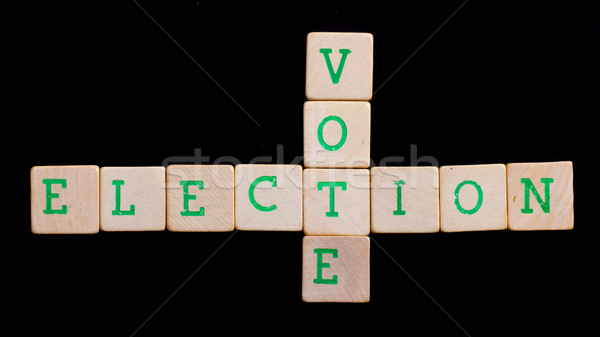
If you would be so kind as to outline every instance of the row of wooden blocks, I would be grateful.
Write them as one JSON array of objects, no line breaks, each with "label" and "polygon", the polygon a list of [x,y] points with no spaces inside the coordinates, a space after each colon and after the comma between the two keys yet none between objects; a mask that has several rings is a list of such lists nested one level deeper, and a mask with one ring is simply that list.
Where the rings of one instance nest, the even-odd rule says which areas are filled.
[{"label": "row of wooden blocks", "polygon": [[204,165],[171,165],[166,167],[136,167],[58,166],[38,166],[31,169],[31,228],[34,233],[96,233],[100,231],[155,231],[159,230],[204,232],[242,230],[303,231],[307,235],[367,235],[371,233],[420,233],[495,230],[552,230],[573,228],[573,175],[571,162],[552,162],[453,166],[431,167],[374,167],[370,169],[303,169],[298,165]]}]

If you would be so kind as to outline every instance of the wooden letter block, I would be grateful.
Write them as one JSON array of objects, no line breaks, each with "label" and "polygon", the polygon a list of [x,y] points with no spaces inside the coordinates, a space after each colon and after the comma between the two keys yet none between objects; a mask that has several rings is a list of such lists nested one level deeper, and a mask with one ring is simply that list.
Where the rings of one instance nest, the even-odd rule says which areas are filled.
[{"label": "wooden letter block", "polygon": [[304,236],[303,241],[302,298],[304,302],[369,302],[370,298],[370,238],[363,236]]},{"label": "wooden letter block", "polygon": [[440,168],[440,194],[441,216],[441,230],[445,232],[500,230],[507,228],[506,181],[506,169],[504,164],[486,165],[444,166]]},{"label": "wooden letter block", "polygon": [[302,169],[300,165],[256,165],[240,164],[235,167],[235,212],[236,216],[235,221],[236,229],[241,230],[302,231]]},{"label": "wooden letter block", "polygon": [[551,162],[549,163],[524,163],[508,164],[507,169],[508,204],[508,229],[513,230],[560,230],[573,229],[574,223],[573,198],[573,177],[572,162]]},{"label": "wooden letter block", "polygon": [[304,235],[368,235],[370,231],[370,194],[369,185],[370,175],[368,169],[304,169]]},{"label": "wooden letter block", "polygon": [[373,36],[368,33],[309,33],[307,39],[306,94],[307,100],[370,100],[372,96],[373,58]]},{"label": "wooden letter block", "polygon": [[342,102],[338,101],[316,102],[309,102],[304,103],[304,163],[305,167],[324,168],[368,168],[370,163],[370,102]]},{"label": "wooden letter block", "polygon": [[234,170],[232,165],[169,165],[167,169],[167,227],[168,231],[189,232],[214,232],[233,231],[234,227]]},{"label": "wooden letter block", "polygon": [[104,231],[159,231],[165,229],[166,214],[165,171],[164,167],[103,167],[100,171],[100,184],[101,206],[100,228]]},{"label": "wooden letter block", "polygon": [[372,167],[371,172],[371,231],[375,233],[430,233],[439,231],[439,175],[437,167]]},{"label": "wooden letter block", "polygon": [[31,229],[34,234],[69,234],[99,233],[99,166],[36,166],[31,169]]}]

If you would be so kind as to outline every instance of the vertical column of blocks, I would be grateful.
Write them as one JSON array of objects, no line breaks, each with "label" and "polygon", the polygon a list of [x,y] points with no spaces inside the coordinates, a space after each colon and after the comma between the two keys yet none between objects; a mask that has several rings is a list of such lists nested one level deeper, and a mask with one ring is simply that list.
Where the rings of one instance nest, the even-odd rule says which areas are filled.
[{"label": "vertical column of blocks", "polygon": [[306,302],[368,302],[370,298],[370,238],[365,236],[344,236],[340,237],[328,236],[305,236],[303,240],[302,299]]},{"label": "vertical column of blocks", "polygon": [[[307,168],[304,172],[304,235],[328,235],[332,236],[306,236],[303,242],[303,270],[302,297],[305,302],[369,302],[369,238],[357,235],[368,235],[370,231],[370,178],[368,168],[370,164],[370,102],[342,102],[347,101],[369,101],[372,95],[373,57],[373,36],[367,33],[310,33],[307,38],[306,96],[308,100],[320,100],[325,102],[306,102],[304,106],[304,163]],[[324,262],[324,258],[336,261]]]},{"label": "vertical column of blocks", "polygon": [[370,196],[369,183],[369,171],[365,169],[304,169],[304,234],[309,235],[368,235],[370,231],[370,219],[369,200]]},{"label": "vertical column of blocks", "polygon": [[507,164],[508,221],[508,229],[513,230],[557,230],[572,229],[574,224],[573,195],[573,171],[571,162],[552,162],[548,163],[527,163]]},{"label": "vertical column of blocks", "polygon": [[70,234],[99,233],[99,166],[36,166],[31,169],[30,175],[31,197],[31,229],[33,233],[42,234]]},{"label": "vertical column of blocks", "polygon": [[167,227],[168,231],[189,232],[215,232],[232,231],[234,227],[234,170],[232,165],[169,165],[167,169]]},{"label": "vertical column of blocks", "polygon": [[319,33],[309,33],[307,37],[306,76],[306,96],[308,100],[370,100],[372,96],[373,60],[373,36],[368,33]]},{"label": "vertical column of blocks", "polygon": [[165,185],[165,167],[103,167],[100,171],[100,203],[101,207],[100,228],[104,231],[159,231],[165,229],[166,214]]},{"label": "vertical column of blocks", "polygon": [[370,102],[311,102],[304,103],[304,163],[306,167],[317,168],[368,168],[370,163]]},{"label": "vertical column of blocks", "polygon": [[242,230],[301,231],[303,223],[302,216],[302,168],[298,165],[246,165],[242,164],[235,167],[235,215],[235,229]]},{"label": "vertical column of blocks", "polygon": [[439,171],[437,167],[372,167],[371,172],[371,231],[375,233],[430,233],[439,231]]},{"label": "vertical column of blocks", "polygon": [[441,166],[440,171],[440,198],[441,230],[445,232],[500,230],[507,228],[506,179],[506,168],[504,164],[485,165]]}]

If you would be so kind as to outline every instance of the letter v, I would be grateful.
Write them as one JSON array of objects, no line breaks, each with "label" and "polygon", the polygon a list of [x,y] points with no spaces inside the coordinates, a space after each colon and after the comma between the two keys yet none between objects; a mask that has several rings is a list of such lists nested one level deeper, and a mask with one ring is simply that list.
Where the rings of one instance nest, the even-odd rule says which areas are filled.
[{"label": "letter v", "polygon": [[341,76],[346,59],[347,55],[352,52],[348,49],[339,49],[339,53],[343,55],[342,56],[338,66],[338,70],[334,72],[330,57],[330,53],[332,53],[332,49],[323,48],[318,51],[323,54],[325,59],[328,70],[333,84],[338,84]]}]

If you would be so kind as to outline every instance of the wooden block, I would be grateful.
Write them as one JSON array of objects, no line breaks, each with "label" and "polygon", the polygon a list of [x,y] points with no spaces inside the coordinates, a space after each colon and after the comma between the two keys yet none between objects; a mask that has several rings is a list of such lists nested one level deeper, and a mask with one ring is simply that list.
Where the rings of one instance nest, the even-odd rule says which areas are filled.
[{"label": "wooden block", "polygon": [[241,230],[302,231],[302,169],[300,165],[255,165],[241,164],[236,166],[235,171],[236,190],[235,195],[235,211],[236,216],[235,223],[236,229]]},{"label": "wooden block", "polygon": [[437,167],[372,167],[371,172],[371,231],[375,233],[430,233],[439,231],[439,175]]},{"label": "wooden block", "polygon": [[167,169],[167,227],[168,231],[189,232],[214,232],[233,231],[234,227],[234,170],[232,165],[169,165]]},{"label": "wooden block", "polygon": [[504,164],[445,166],[440,168],[440,180],[441,230],[445,232],[499,230],[507,229],[506,180],[506,169]]},{"label": "wooden block", "polygon": [[328,101],[326,102],[305,102],[304,107],[304,166],[314,168],[368,168],[370,163],[370,102],[350,102]]},{"label": "wooden block", "polygon": [[36,166],[31,169],[30,175],[31,179],[31,229],[34,234],[69,234],[99,233],[99,166]]},{"label": "wooden block", "polygon": [[304,236],[303,242],[302,298],[304,302],[369,302],[370,298],[370,238],[365,236]]},{"label": "wooden block", "polygon": [[369,185],[370,175],[368,169],[304,169],[304,235],[368,235],[370,231],[370,194]]},{"label": "wooden block", "polygon": [[523,163],[507,164],[508,213],[508,229],[513,230],[564,230],[573,229],[574,223],[573,196],[573,177],[572,162],[550,162],[546,163]]},{"label": "wooden block", "polygon": [[373,36],[368,33],[319,33],[309,33],[307,39],[306,96],[308,100],[370,100],[372,96],[373,62]]},{"label": "wooden block", "polygon": [[101,207],[100,228],[104,231],[159,231],[165,229],[166,214],[165,171],[164,167],[103,167],[100,171],[100,203]]}]

